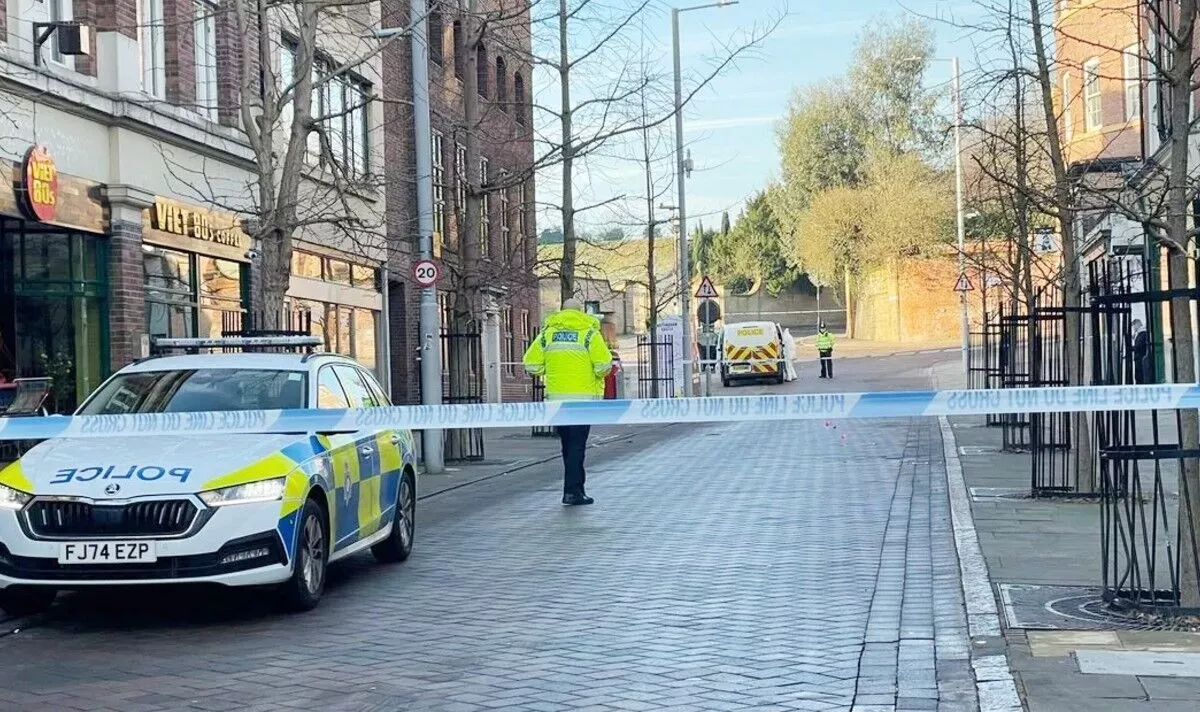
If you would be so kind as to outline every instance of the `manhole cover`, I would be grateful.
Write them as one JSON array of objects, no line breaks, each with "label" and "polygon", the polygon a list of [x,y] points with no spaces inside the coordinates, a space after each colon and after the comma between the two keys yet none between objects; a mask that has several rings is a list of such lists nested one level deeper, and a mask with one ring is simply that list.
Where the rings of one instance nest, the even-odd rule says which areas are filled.
[{"label": "manhole cover", "polygon": [[1012,628],[1036,630],[1110,630],[1119,629],[1132,630],[1151,629],[1150,625],[1109,611],[1102,597],[1101,589],[1090,587],[999,584],[1000,594],[1008,627]]},{"label": "manhole cover", "polygon": [[979,487],[972,487],[969,491],[972,499],[976,501],[987,499],[1031,499],[1028,488],[1001,488]]}]

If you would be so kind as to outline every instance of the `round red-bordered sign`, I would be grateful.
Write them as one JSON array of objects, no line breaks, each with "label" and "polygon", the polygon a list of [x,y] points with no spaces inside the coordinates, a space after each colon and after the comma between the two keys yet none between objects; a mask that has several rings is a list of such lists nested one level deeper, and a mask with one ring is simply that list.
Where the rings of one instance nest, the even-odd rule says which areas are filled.
[{"label": "round red-bordered sign", "polygon": [[440,270],[437,264],[430,260],[421,260],[413,264],[412,271],[413,277],[417,284],[426,288],[434,286],[440,278]]},{"label": "round red-bordered sign", "polygon": [[35,145],[28,149],[22,163],[20,201],[22,210],[28,218],[44,222],[53,221],[56,215],[58,191],[57,169],[53,158],[45,146]]}]

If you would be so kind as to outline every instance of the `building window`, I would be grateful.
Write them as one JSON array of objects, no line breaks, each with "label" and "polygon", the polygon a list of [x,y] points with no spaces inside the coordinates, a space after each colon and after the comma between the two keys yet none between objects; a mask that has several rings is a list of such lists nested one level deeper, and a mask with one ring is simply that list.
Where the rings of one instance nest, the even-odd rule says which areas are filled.
[{"label": "building window", "polygon": [[499,106],[502,111],[508,111],[508,97],[507,72],[505,60],[501,57],[497,56],[495,63],[495,75],[496,99]]},{"label": "building window", "polygon": [[512,307],[504,307],[501,311],[502,345],[502,355],[501,360],[504,362],[506,371],[510,375],[515,375],[516,371],[516,346],[512,320],[513,312]]},{"label": "building window", "polygon": [[146,294],[147,331],[151,336],[212,338],[221,336],[222,331],[239,328],[243,306],[243,281],[242,266],[237,262],[143,244],[144,283]]},{"label": "building window", "polygon": [[432,159],[433,223],[434,239],[444,246],[446,242],[445,231],[445,207],[444,186],[445,178],[444,155],[444,142],[442,134],[435,131],[432,135]]},{"label": "building window", "polygon": [[194,40],[196,79],[196,104],[200,112],[212,120],[216,120],[218,104],[218,86],[216,32],[216,5],[208,0],[197,0],[194,9]]},{"label": "building window", "polygon": [[313,335],[323,338],[325,351],[353,358],[370,370],[376,370],[376,348],[378,328],[378,312],[373,310],[312,300],[292,299],[288,306],[299,311],[306,311],[311,315]]},{"label": "building window", "polygon": [[518,187],[519,195],[517,211],[517,240],[520,257],[520,263],[523,267],[527,263],[528,241],[527,226],[526,221],[529,208],[527,190],[527,182],[522,181]]},{"label": "building window", "polygon": [[1126,122],[1140,118],[1141,109],[1140,100],[1140,75],[1139,46],[1135,44],[1123,50],[1123,70],[1124,84],[1125,116]]},{"label": "building window", "polygon": [[374,291],[380,291],[378,267],[351,263],[342,259],[324,256],[293,248],[291,264],[291,275],[319,280],[336,284]]},{"label": "building window", "polygon": [[526,107],[525,86],[523,77],[520,72],[514,74],[513,86],[514,88],[513,95],[514,102],[513,109],[515,118],[518,123],[524,125],[526,118]]},{"label": "building window", "polygon": [[457,20],[452,23],[452,37],[454,45],[454,71],[457,78],[462,79],[465,63],[465,49],[463,45],[464,40],[463,35],[463,29],[461,21]]},{"label": "building window", "polygon": [[1073,99],[1071,76],[1069,73],[1064,72],[1062,76],[1062,106],[1063,128],[1064,136],[1067,141],[1071,140],[1073,133],[1073,113],[1072,109]]},{"label": "building window", "polygon": [[487,158],[481,158],[479,163],[480,197],[480,222],[479,226],[480,254],[482,258],[490,258],[490,217],[489,213],[490,197],[486,190],[489,178],[489,163]]},{"label": "building window", "polygon": [[486,49],[481,42],[476,49],[476,56],[477,64],[476,68],[477,82],[477,90],[480,97],[487,98],[489,95],[488,78],[490,73]]},{"label": "building window", "polygon": [[503,252],[503,258],[506,263],[512,261],[512,250],[511,227],[510,223],[512,216],[510,211],[509,188],[505,187],[499,191],[500,203],[500,216],[501,244]]},{"label": "building window", "polygon": [[444,26],[442,14],[437,0],[435,0],[428,14],[427,22],[428,32],[428,49],[430,60],[440,66],[443,61]]},{"label": "building window", "polygon": [[[73,12],[73,0],[47,0],[49,20],[53,22],[69,21],[74,19]],[[63,54],[60,47],[57,32],[49,38],[51,60],[57,63],[73,67],[73,58]],[[159,8],[158,19],[158,29],[160,37],[163,30],[162,21],[162,0],[156,0]],[[0,10],[3,10],[3,3],[0,3]],[[164,66],[161,61],[158,66]]]},{"label": "building window", "polygon": [[[165,65],[165,27],[163,11],[163,0],[138,0],[137,13],[137,20],[139,31],[140,61],[142,88],[144,92],[158,99],[164,99],[166,82]],[[60,6],[60,0],[52,0],[51,8]]]},{"label": "building window", "polygon": [[1101,127],[1102,121],[1101,87],[1098,58],[1089,59],[1083,66],[1085,114],[1086,129],[1090,131]]},{"label": "building window", "polygon": [[461,235],[463,230],[467,198],[466,165],[466,148],[461,144],[456,144],[455,165],[456,193],[456,213],[458,230]]},{"label": "building window", "polygon": [[522,337],[527,344],[532,338],[532,327],[530,313],[528,310],[521,310]]},{"label": "building window", "polygon": [[[350,179],[363,179],[370,171],[368,124],[368,109],[373,96],[373,86],[364,79],[348,72],[332,77],[338,64],[327,57],[319,55],[313,61],[314,92],[311,110],[314,119],[323,125],[328,152],[322,149],[321,132],[315,131],[309,134],[307,159],[312,164],[320,164]],[[284,39],[285,57],[281,63],[281,74],[286,77],[294,74],[298,48],[294,40]],[[292,82],[285,80],[285,86]]]}]

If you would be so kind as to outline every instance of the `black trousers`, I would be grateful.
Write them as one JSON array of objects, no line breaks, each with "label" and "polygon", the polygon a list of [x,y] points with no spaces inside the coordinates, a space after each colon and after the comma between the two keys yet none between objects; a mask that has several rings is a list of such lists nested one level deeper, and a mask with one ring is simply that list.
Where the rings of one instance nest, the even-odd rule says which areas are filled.
[{"label": "black trousers", "polygon": [[833,378],[833,371],[832,350],[821,350],[819,353],[821,368],[821,377],[826,378]]},{"label": "black trousers", "polygon": [[564,469],[563,488],[564,494],[584,494],[586,476],[584,464],[587,443],[590,432],[590,425],[557,426],[558,433],[561,441],[562,456]]}]

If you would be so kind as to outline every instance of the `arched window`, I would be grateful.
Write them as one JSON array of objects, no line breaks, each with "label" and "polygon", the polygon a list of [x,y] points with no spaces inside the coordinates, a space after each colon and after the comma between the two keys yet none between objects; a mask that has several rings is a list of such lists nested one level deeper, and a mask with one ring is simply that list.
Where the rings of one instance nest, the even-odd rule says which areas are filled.
[{"label": "arched window", "polygon": [[519,124],[524,124],[526,119],[526,102],[525,85],[523,77],[520,72],[515,72],[513,82],[514,117]]},{"label": "arched window", "polygon": [[481,97],[487,98],[489,94],[488,90],[489,66],[487,59],[486,49],[481,42],[476,49],[477,68],[476,66],[477,76],[478,92]]},{"label": "arched window", "polygon": [[463,46],[463,30],[461,20],[455,20],[452,25],[452,37],[454,45],[454,69],[456,77],[461,79],[463,75],[465,63],[465,49]]},{"label": "arched window", "polygon": [[431,60],[440,66],[443,62],[444,26],[441,10],[436,2],[429,12],[427,20],[428,24],[428,46],[429,56]]},{"label": "arched window", "polygon": [[507,70],[505,61],[503,57],[497,56],[495,62],[495,77],[496,99],[499,106],[502,111],[508,111],[508,99]]}]

